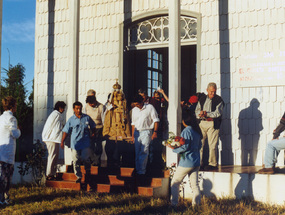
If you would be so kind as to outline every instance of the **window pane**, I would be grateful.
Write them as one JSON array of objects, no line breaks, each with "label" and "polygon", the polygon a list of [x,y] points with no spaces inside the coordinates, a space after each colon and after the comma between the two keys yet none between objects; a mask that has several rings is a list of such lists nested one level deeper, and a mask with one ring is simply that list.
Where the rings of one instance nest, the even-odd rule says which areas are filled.
[{"label": "window pane", "polygon": [[154,35],[157,41],[160,41],[161,39],[161,29],[154,29]]},{"label": "window pane", "polygon": [[151,79],[151,70],[148,70],[148,79]]},{"label": "window pane", "polygon": [[162,62],[159,63],[160,67],[159,65],[159,70],[163,71],[161,70],[163,70],[162,65],[163,65]]},{"label": "window pane", "polygon": [[151,96],[151,90],[152,89],[148,88],[148,96]]},{"label": "window pane", "polygon": [[151,50],[148,50],[148,58],[151,58]]},{"label": "window pane", "polygon": [[148,80],[148,88],[151,88],[151,80]]},{"label": "window pane", "polygon": [[153,59],[156,59],[157,58],[157,54],[154,50],[153,52]]},{"label": "window pane", "polygon": [[156,69],[157,69],[157,61],[153,61],[153,68]]},{"label": "window pane", "polygon": [[153,72],[153,78],[154,80],[158,80],[158,72]]},{"label": "window pane", "polygon": [[140,27],[141,35],[140,33],[140,38],[143,42],[145,40],[147,41],[151,39],[151,33],[150,35],[151,25],[147,24],[148,25],[141,25]]},{"label": "window pane", "polygon": [[153,79],[152,85],[153,83],[153,88],[156,89],[157,89],[158,86],[158,82],[154,80]]},{"label": "window pane", "polygon": [[151,67],[151,59],[148,59],[148,67]]}]

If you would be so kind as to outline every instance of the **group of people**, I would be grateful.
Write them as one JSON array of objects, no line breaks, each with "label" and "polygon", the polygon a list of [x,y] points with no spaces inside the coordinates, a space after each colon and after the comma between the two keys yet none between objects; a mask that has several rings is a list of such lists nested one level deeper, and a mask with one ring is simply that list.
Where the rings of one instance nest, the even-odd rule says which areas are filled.
[{"label": "group of people", "polygon": [[[126,141],[134,144],[135,158],[135,166],[137,177],[143,181],[147,172],[147,164],[152,162],[157,156],[154,155],[155,147],[162,145],[160,140],[165,139],[165,133],[168,133],[166,113],[168,98],[162,89],[155,90],[153,98],[148,97],[145,91],[139,90],[131,104],[131,114],[129,115],[126,109],[126,102],[123,94],[118,84],[113,86],[114,91],[108,98],[108,102],[104,105],[100,104],[96,99],[96,95],[94,90],[88,90],[85,107],[78,101],[73,104],[74,115],[69,118],[64,126],[62,119],[62,114],[66,106],[64,102],[57,102],[54,111],[48,118],[43,130],[43,140],[47,145],[49,155],[46,175],[48,180],[54,179],[56,170],[55,166],[58,153],[58,147],[64,148],[65,141],[68,135],[70,135],[70,147],[72,152],[72,156],[74,172],[77,177],[77,182],[81,182],[82,176],[80,168],[81,161],[84,161],[87,180],[90,173],[90,165],[100,165],[100,158],[102,151],[102,141],[104,137],[106,141],[107,164],[111,163],[114,157],[113,154],[108,153],[112,147],[118,147],[120,142]],[[186,141],[185,145],[173,151],[177,153],[182,154],[179,165],[171,183],[172,203],[173,205],[177,204],[179,185],[185,176],[189,173],[191,185],[194,191],[195,197],[193,203],[198,204],[200,200],[200,193],[198,185],[198,169],[210,170],[217,169],[217,145],[222,112],[224,104],[220,96],[216,95],[216,91],[217,87],[215,83],[209,83],[207,89],[208,95],[202,93],[190,97],[189,101],[181,103],[183,111],[183,124],[185,128],[181,134]],[[209,147],[209,160],[208,165],[204,165],[202,161],[203,149],[206,139],[208,139]]]},{"label": "group of people", "polygon": [[[114,154],[118,154],[119,148],[134,144],[135,156],[135,165],[137,176],[144,179],[147,169],[147,163],[156,158],[153,153],[156,141],[165,139],[164,134],[168,131],[166,114],[168,98],[162,89],[155,90],[154,97],[149,98],[144,90],[139,90],[132,102],[130,113],[127,109],[126,100],[119,84],[117,83],[113,86],[114,92],[108,95],[108,101],[103,105],[96,100],[96,92],[92,90],[87,91],[86,103],[84,107],[78,100],[72,104],[74,113],[65,124],[63,114],[67,105],[62,101],[56,102],[54,110],[47,119],[42,132],[42,139],[46,144],[48,152],[46,180],[56,180],[56,168],[59,151],[59,147],[64,148],[66,139],[70,135],[70,143],[74,172],[77,177],[76,183],[81,183],[82,177],[80,166],[83,160],[86,172],[86,180],[89,179],[91,165],[100,165],[102,150],[102,141],[106,139],[106,150],[108,166],[121,159]],[[188,102],[181,102],[182,108],[182,123],[184,128],[180,135],[185,139],[185,144],[172,151],[181,155],[179,163],[171,182],[171,205],[175,207],[178,203],[179,186],[185,176],[189,176],[190,185],[193,191],[192,205],[200,204],[201,197],[198,182],[198,170],[214,170],[218,168],[217,153],[218,140],[224,103],[221,97],[216,94],[217,87],[215,83],[209,83],[207,87],[207,94],[201,93],[191,96]],[[0,118],[0,205],[9,204],[10,199],[8,194],[10,182],[14,168],[16,144],[16,139],[21,135],[16,119],[13,115],[16,111],[16,100],[10,96],[1,100],[4,111]],[[274,174],[276,159],[280,150],[285,149],[285,138],[279,138],[280,133],[285,130],[285,113],[274,132],[273,140],[268,143],[265,154],[264,167],[259,173]],[[203,160],[203,149],[207,139],[209,147],[208,161]]]},{"label": "group of people", "polygon": [[[119,84],[117,82],[113,87],[114,91],[108,95],[108,101],[104,105],[98,102],[96,98],[96,92],[92,90],[87,91],[86,104],[84,106],[78,101],[73,104],[74,115],[69,118],[64,125],[62,113],[64,112],[66,105],[63,101],[58,101],[55,105],[54,110],[49,116],[44,126],[42,134],[42,140],[46,143],[48,151],[48,157],[46,175],[47,180],[56,180],[56,167],[59,151],[59,145],[63,149],[67,138],[70,135],[70,145],[74,172],[77,177],[77,182],[81,183],[82,175],[80,168],[81,163],[84,163],[87,180],[90,173],[91,165],[100,166],[102,150],[102,141],[106,140],[105,150],[107,157],[107,164],[109,168],[118,167],[122,161],[124,166],[128,165],[132,159],[130,153],[134,155],[134,163],[138,177],[145,176],[147,165],[149,158],[149,149],[150,143],[162,135],[162,130],[159,122],[163,121],[164,115],[162,109],[164,108],[161,102],[161,97],[151,98],[154,105],[150,105],[142,95],[138,94],[131,103],[132,109],[129,113],[127,109],[126,100]],[[125,149],[134,143],[134,153]]]}]

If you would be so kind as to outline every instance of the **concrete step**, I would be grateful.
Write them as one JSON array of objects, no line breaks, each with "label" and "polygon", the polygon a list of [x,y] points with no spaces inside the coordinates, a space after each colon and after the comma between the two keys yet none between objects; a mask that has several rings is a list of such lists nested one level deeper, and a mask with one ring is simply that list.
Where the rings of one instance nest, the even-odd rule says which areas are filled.
[{"label": "concrete step", "polygon": [[[218,198],[227,197],[241,199],[239,198],[249,197],[254,199],[254,200],[266,203],[284,205],[285,199],[285,187],[282,185],[285,180],[285,172],[280,171],[280,173],[272,174],[258,174],[257,171],[263,167],[252,167],[250,168],[254,170],[248,171],[250,167],[228,166],[229,167],[222,167],[222,170],[218,172],[202,171],[199,172],[199,183],[200,189],[202,194],[209,197],[214,196]],[[193,193],[189,185],[188,181],[185,176],[185,181],[184,192],[180,192],[185,194],[184,198],[191,199]],[[228,172],[220,172],[226,169],[229,168]]]}]

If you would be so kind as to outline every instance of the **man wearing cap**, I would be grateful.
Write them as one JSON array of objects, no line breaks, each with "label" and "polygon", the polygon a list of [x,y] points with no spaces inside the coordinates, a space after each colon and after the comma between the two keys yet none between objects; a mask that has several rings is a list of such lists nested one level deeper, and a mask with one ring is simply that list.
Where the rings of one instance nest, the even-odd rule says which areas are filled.
[{"label": "man wearing cap", "polygon": [[[200,127],[203,135],[201,153],[201,169],[208,170],[213,170],[217,169],[218,162],[217,161],[217,149],[219,134],[219,129],[221,124],[223,107],[224,107],[224,103],[221,97],[216,94],[217,87],[215,83],[212,82],[208,84],[207,91],[208,95],[202,94],[199,99],[195,112],[197,118],[200,122]],[[206,166],[204,166],[203,161],[203,150],[205,143],[206,139],[208,140],[209,150],[209,164]]]},{"label": "man wearing cap", "polygon": [[96,96],[96,91],[92,89],[89,89],[87,92],[87,96]]}]

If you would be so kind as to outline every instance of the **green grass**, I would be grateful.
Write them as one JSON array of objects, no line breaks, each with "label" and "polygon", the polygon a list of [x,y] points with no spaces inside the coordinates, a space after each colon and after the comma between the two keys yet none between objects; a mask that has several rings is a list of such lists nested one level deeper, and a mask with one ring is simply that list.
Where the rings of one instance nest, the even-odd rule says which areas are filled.
[{"label": "green grass", "polygon": [[168,201],[165,199],[142,197],[135,194],[121,193],[123,194],[106,194],[71,191],[55,190],[50,188],[40,187],[28,187],[21,186],[9,189],[11,198],[14,202],[14,204],[0,209],[0,214],[37,214],[41,215],[52,214],[228,214],[285,214],[285,206],[271,206],[246,199],[238,200],[228,198],[218,199],[202,197],[202,204],[198,207],[192,209],[190,201],[181,201],[176,211],[168,208]]}]

